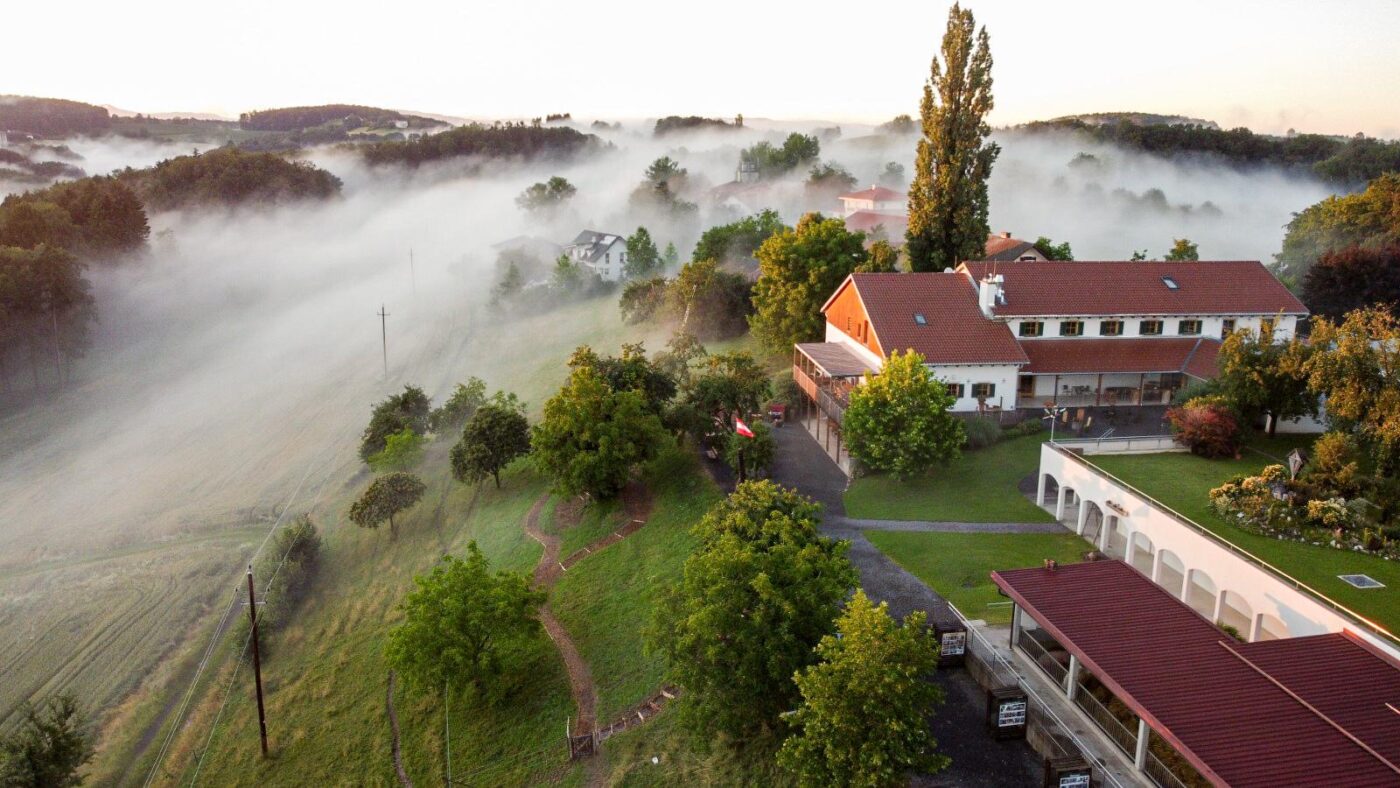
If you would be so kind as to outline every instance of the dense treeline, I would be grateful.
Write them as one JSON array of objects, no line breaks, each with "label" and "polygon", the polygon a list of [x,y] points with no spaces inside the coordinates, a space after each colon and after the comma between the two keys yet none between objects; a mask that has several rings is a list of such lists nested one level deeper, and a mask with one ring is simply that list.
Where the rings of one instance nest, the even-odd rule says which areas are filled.
[{"label": "dense treeline", "polygon": [[653,130],[654,136],[662,136],[671,132],[690,131],[704,129],[714,129],[729,130],[743,127],[742,116],[737,117],[733,123],[721,119],[696,116],[667,116],[656,121]]},{"label": "dense treeline", "polygon": [[22,132],[47,137],[60,137],[78,134],[101,134],[110,128],[112,120],[107,110],[101,107],[70,100],[15,96],[0,96],[0,130]]},{"label": "dense treeline", "polygon": [[1257,134],[1244,127],[1226,130],[1197,125],[1145,125],[1123,121],[1116,123],[1094,124],[1074,119],[1034,122],[1016,128],[1029,133],[1069,131],[1101,141],[1163,156],[1202,155],[1218,157],[1236,165],[1271,165],[1310,172],[1327,181],[1345,185],[1352,185],[1370,180],[1385,172],[1400,171],[1400,141],[1386,141],[1363,137],[1347,139],[1315,134],[1297,134],[1285,137]]},{"label": "dense treeline", "polygon": [[365,161],[374,165],[398,164],[416,167],[422,164],[450,158],[473,156],[492,158],[518,157],[526,160],[543,159],[565,159],[582,153],[611,147],[592,134],[585,134],[566,126],[538,126],[522,123],[498,123],[487,125],[474,123],[458,127],[448,131],[405,141],[389,141],[372,144],[360,149]]},{"label": "dense treeline", "polygon": [[375,125],[403,120],[415,126],[436,125],[436,121],[415,116],[406,115],[393,110],[358,105],[332,104],[326,105],[280,108],[247,112],[240,115],[239,124],[243,129],[266,131],[291,131],[307,129],[331,122],[343,121],[349,118],[360,121],[357,125]]},{"label": "dense treeline", "polygon": [[57,184],[45,189],[7,196],[0,204],[0,245],[33,250],[43,245],[67,249],[82,258],[116,255],[141,249],[150,233],[146,213],[139,198],[125,183],[113,177],[99,176]]},{"label": "dense treeline", "polygon": [[341,187],[341,179],[305,161],[293,161],[272,153],[245,152],[233,147],[225,147],[198,155],[175,157],[143,170],[127,170],[119,176],[132,187],[152,210],[169,210],[208,205],[270,204],[305,199],[325,199],[337,195]]}]

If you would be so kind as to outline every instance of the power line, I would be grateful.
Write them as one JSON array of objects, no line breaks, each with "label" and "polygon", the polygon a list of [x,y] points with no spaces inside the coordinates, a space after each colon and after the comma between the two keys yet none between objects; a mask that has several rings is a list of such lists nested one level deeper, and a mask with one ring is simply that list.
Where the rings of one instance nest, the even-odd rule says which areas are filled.
[{"label": "power line", "polygon": [[[181,702],[143,785],[150,786],[161,767],[172,743],[179,731],[199,683],[199,679],[208,666],[209,660],[218,644],[230,614],[237,606],[237,598],[241,588],[236,584],[228,606],[214,630],[196,671]],[[282,510],[250,559],[250,564],[258,557],[279,526],[299,494],[316,463],[314,460],[307,468]],[[318,501],[320,490],[318,486]]]}]

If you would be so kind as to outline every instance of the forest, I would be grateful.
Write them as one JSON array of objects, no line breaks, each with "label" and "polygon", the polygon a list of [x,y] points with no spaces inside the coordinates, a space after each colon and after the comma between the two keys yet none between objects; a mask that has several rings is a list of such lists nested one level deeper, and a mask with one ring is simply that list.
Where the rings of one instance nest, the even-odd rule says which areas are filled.
[{"label": "forest", "polygon": [[1016,127],[1017,131],[1032,134],[1069,132],[1101,142],[1166,157],[1212,157],[1239,167],[1276,166],[1295,171],[1308,172],[1334,185],[1349,187],[1363,184],[1385,172],[1400,169],[1400,141],[1389,141],[1361,136],[1346,139],[1316,134],[1294,134],[1282,137],[1255,133],[1244,127],[1227,130],[1194,124],[1140,124],[1126,121],[1096,124],[1077,119],[1032,122]]},{"label": "forest", "polygon": [[436,120],[408,115],[392,110],[358,105],[340,104],[278,108],[240,113],[239,126],[246,130],[269,131],[298,131],[349,118],[354,118],[360,121],[356,126],[368,125],[372,126],[395,121],[408,121],[411,126],[439,125]]},{"label": "forest", "polygon": [[150,168],[124,171],[119,177],[131,186],[148,208],[155,210],[171,210],[196,206],[215,205],[230,206],[252,204],[264,205],[304,199],[324,199],[338,195],[342,184],[336,176],[307,162],[291,160],[272,153],[249,153],[230,146],[194,156],[183,156],[165,160]]},{"label": "forest", "polygon": [[437,134],[404,141],[385,141],[364,146],[359,150],[365,161],[372,165],[398,165],[416,167],[427,163],[459,157],[476,156],[493,158],[548,159],[564,159],[612,147],[592,134],[585,134],[568,127],[499,122],[491,125],[468,124]]},{"label": "forest", "polygon": [[110,129],[112,120],[107,110],[99,106],[68,100],[20,96],[0,95],[0,130],[25,133],[43,137],[62,137],[79,134],[96,135],[104,133]]}]

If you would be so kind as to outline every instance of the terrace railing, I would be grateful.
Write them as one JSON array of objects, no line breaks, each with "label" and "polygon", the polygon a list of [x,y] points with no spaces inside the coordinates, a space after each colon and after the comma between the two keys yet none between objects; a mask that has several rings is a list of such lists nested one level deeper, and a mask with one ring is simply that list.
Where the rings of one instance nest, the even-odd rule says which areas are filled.
[{"label": "terrace railing", "polygon": [[1167,766],[1163,763],[1149,750],[1146,754],[1146,758],[1144,766],[1144,772],[1159,788],[1193,788],[1183,781]]},{"label": "terrace railing", "polygon": [[1297,579],[1272,564],[1227,540],[1090,461],[1056,442],[1046,442],[1049,447],[1073,461],[1108,479],[1190,529],[1311,598],[1318,603],[1337,613],[1359,628],[1395,646],[1400,648],[1400,637],[1381,626],[1367,619],[1355,611],[1334,601],[1321,592]]},{"label": "terrace railing", "polygon": [[1090,717],[1099,728],[1131,759],[1134,755],[1137,743],[1137,734],[1126,726],[1081,683],[1078,687],[1074,700],[1075,704]]},{"label": "terrace railing", "polygon": [[844,412],[849,403],[850,392],[859,384],[844,380],[810,375],[798,365],[793,365],[793,377],[800,389],[817,404],[820,410],[839,425],[843,422]]},{"label": "terrace railing", "polygon": [[1038,641],[1026,632],[1021,632],[1017,638],[1017,644],[1052,680],[1063,687],[1067,673],[1067,668],[1050,654],[1048,650]]}]

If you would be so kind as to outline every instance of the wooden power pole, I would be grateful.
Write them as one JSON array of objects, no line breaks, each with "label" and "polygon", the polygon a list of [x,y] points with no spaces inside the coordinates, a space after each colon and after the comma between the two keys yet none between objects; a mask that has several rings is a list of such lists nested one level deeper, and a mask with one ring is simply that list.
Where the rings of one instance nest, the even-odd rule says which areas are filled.
[{"label": "wooden power pole", "polygon": [[385,310],[384,304],[381,304],[381,310],[378,314],[381,318],[381,327],[383,354],[384,374],[384,378],[387,382],[387,335],[386,320],[389,315]]},{"label": "wooden power pole", "polygon": [[260,668],[260,660],[257,617],[252,566],[248,564],[247,576],[253,662],[260,733],[260,740],[262,757],[266,759],[268,752],[266,722]]}]

